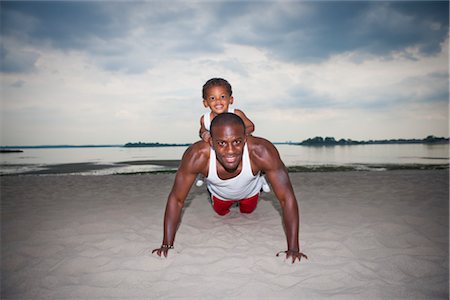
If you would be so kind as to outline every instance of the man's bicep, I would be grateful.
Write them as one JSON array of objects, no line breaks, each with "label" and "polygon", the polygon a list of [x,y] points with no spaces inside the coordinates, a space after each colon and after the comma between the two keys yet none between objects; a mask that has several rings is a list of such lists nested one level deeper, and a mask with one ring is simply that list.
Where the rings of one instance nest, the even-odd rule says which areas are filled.
[{"label": "man's bicep", "polygon": [[183,156],[176,174],[174,182],[172,189],[172,193],[178,198],[184,200],[188,193],[198,173],[198,166],[197,164],[199,160],[196,155],[197,151],[191,145],[186,151]]},{"label": "man's bicep", "polygon": [[275,168],[271,169],[266,172],[266,176],[268,177],[269,181],[274,188],[285,189],[290,189],[291,185],[286,167],[285,168],[284,164],[281,164]]},{"label": "man's bicep", "polygon": [[192,171],[179,169],[176,174],[174,182],[171,193],[180,201],[184,201],[187,196],[192,185],[195,179],[197,174],[190,172]]},{"label": "man's bicep", "polygon": [[292,186],[287,169],[279,156],[277,151],[274,152],[270,154],[270,160],[266,160],[266,165],[265,170],[266,176],[270,183],[275,194],[280,201],[284,201],[287,195],[293,194],[293,190]]}]

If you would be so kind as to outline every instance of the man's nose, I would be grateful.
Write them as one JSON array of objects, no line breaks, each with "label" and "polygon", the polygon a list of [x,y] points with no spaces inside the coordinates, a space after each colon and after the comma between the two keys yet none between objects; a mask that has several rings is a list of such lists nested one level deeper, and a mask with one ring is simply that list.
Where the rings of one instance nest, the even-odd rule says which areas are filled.
[{"label": "man's nose", "polygon": [[226,150],[227,153],[233,153],[234,151],[232,144],[231,143],[227,145]]}]

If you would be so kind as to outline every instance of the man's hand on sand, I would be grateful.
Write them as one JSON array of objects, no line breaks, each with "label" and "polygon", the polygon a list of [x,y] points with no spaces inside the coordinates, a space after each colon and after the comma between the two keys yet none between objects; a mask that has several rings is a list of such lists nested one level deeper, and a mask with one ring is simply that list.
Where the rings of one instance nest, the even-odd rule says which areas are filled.
[{"label": "man's hand on sand", "polygon": [[163,254],[165,258],[166,257],[167,257],[169,249],[173,249],[174,248],[173,245],[165,245],[163,244],[160,248],[154,249],[151,254],[156,253],[160,258]]},{"label": "man's hand on sand", "polygon": [[286,254],[286,258],[287,260],[290,256],[292,259],[292,263],[294,263],[297,258],[300,263],[302,257],[305,257],[303,258],[308,259],[307,255],[299,251],[293,250],[287,250],[285,251],[281,251],[276,254],[277,258],[281,253],[285,253]]}]

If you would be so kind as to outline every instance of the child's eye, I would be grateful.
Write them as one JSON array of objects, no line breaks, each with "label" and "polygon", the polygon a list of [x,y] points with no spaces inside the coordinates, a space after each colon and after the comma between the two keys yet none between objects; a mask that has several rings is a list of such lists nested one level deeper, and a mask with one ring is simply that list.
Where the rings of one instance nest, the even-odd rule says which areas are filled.
[{"label": "child's eye", "polygon": [[225,99],[226,97],[227,96],[223,95],[222,94],[221,99]]},{"label": "child's eye", "polygon": [[213,97],[212,95],[209,99],[211,100],[209,101],[214,101],[215,99],[214,95]]}]

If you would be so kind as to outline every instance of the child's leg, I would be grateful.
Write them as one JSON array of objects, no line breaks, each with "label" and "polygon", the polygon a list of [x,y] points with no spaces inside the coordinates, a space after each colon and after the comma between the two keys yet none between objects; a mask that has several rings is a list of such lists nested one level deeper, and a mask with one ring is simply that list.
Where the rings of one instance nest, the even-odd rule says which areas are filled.
[{"label": "child's leg", "polygon": [[259,197],[259,193],[249,198],[239,201],[240,212],[243,213],[252,213],[256,208]]},{"label": "child's leg", "polygon": [[228,214],[230,211],[230,207],[237,201],[227,201],[221,200],[214,196],[212,196],[212,204],[213,208],[216,212],[218,214],[222,216]]},{"label": "child's leg", "polygon": [[261,177],[262,185],[262,189],[263,191],[268,193],[269,191],[270,193],[270,187],[266,179],[264,174],[262,174]]},{"label": "child's leg", "polygon": [[204,176],[202,174],[198,174],[196,180],[196,186],[199,187],[203,185],[204,183]]}]

